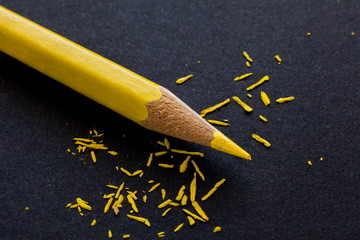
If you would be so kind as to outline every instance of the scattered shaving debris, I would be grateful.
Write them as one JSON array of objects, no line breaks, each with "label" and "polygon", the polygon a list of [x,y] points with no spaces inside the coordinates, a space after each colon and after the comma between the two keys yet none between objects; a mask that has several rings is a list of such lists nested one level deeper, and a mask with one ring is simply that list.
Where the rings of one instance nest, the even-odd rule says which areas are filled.
[{"label": "scattered shaving debris", "polygon": [[191,78],[195,76],[191,74],[185,77],[180,78],[177,80],[176,81],[177,84],[181,84],[185,82]]},{"label": "scattered shaving debris", "polygon": [[252,134],[252,137],[257,141],[263,144],[267,147],[270,147],[271,145],[268,141],[256,134]]}]

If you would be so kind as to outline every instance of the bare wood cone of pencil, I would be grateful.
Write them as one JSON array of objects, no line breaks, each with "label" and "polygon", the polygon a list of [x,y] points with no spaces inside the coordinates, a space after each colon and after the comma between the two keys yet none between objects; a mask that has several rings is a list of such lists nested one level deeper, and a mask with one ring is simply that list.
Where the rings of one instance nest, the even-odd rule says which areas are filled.
[{"label": "bare wood cone of pencil", "polygon": [[118,113],[148,129],[171,136],[210,147],[245,159],[252,159],[249,154],[202,118],[194,111],[168,90],[149,80],[57,34],[5,8],[0,5],[0,50],[37,70]]}]

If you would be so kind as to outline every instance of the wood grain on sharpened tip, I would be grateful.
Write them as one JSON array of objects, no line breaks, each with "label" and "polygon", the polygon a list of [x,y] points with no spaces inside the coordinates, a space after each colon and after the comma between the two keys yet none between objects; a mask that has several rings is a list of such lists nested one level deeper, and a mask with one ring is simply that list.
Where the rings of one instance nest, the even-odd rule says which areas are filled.
[{"label": "wood grain on sharpened tip", "polygon": [[200,144],[246,159],[252,159],[249,154],[208,123],[182,101],[169,91],[155,83],[83,47],[5,8],[0,6],[0,50],[37,70],[118,113],[148,129],[188,141]]},{"label": "wood grain on sharpened tip", "polygon": [[151,130],[192,142],[211,147],[217,150],[221,151],[246,159],[250,160],[251,156],[244,150],[207,122],[188,106],[167,89],[160,87],[163,96],[157,101],[146,103],[149,111],[149,118],[139,123],[142,126]]}]

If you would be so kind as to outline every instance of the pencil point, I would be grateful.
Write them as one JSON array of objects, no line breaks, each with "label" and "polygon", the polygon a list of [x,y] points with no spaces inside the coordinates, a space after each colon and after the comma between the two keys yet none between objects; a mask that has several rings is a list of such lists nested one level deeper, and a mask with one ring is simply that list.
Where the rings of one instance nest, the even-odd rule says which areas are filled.
[{"label": "pencil point", "polygon": [[249,160],[251,160],[251,155],[223,134],[219,131],[215,131],[217,132],[214,132],[214,139],[211,141],[210,146],[215,149],[226,153],[230,154]]}]

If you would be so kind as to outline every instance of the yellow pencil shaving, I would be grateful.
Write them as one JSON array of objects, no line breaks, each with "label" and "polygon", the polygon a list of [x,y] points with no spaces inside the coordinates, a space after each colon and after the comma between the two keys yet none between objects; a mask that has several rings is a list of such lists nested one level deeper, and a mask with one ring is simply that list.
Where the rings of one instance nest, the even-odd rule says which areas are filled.
[{"label": "yellow pencil shaving", "polygon": [[156,156],[161,156],[166,154],[168,152],[166,151],[160,151],[153,154]]},{"label": "yellow pencil shaving", "polygon": [[109,188],[116,189],[118,189],[118,186],[112,185],[105,185]]},{"label": "yellow pencil shaving", "polygon": [[248,68],[250,68],[251,67],[251,63],[249,61],[245,61],[247,62],[245,63]]},{"label": "yellow pencil shaving", "polygon": [[97,222],[96,218],[95,220],[94,218],[90,224],[91,226],[95,226]]},{"label": "yellow pencil shaving", "polygon": [[152,180],[149,180],[148,183],[154,183],[156,181]]},{"label": "yellow pencil shaving", "polygon": [[130,238],[132,236],[129,234],[125,234],[121,237],[124,239]]},{"label": "yellow pencil shaving", "polygon": [[230,126],[230,124],[225,122],[214,120],[207,120],[209,123],[222,126]]},{"label": "yellow pencil shaving", "polygon": [[153,153],[150,153],[150,155],[147,162],[146,166],[149,167],[150,167],[151,164],[153,159]]},{"label": "yellow pencil shaving", "polygon": [[307,32],[306,34],[307,36],[311,36],[311,32]]},{"label": "yellow pencil shaving", "polygon": [[103,145],[105,144],[90,143],[91,144],[84,143],[80,141],[76,141],[75,144],[77,145],[81,145],[91,149],[95,149],[108,150],[108,148]]},{"label": "yellow pencil shaving", "polygon": [[166,198],[166,190],[165,189],[161,189],[161,196],[163,200]]},{"label": "yellow pencil shaving", "polygon": [[84,216],[84,213],[80,212],[78,213],[82,216]]},{"label": "yellow pencil shaving", "polygon": [[115,196],[115,193],[110,193],[112,194],[106,194],[108,195],[104,194],[103,196],[103,199],[106,199],[111,198]]},{"label": "yellow pencil shaving", "polygon": [[72,203],[69,203],[64,207],[68,208],[72,206]]},{"label": "yellow pencil shaving", "polygon": [[136,176],[141,174],[142,173],[144,172],[142,170],[138,170],[136,171],[130,175],[132,176]]},{"label": "yellow pencil shaving", "polygon": [[182,198],[184,194],[184,192],[186,188],[186,187],[184,184],[179,190],[177,195],[175,199],[176,201],[180,201]]},{"label": "yellow pencil shaving", "polygon": [[261,91],[260,94],[262,100],[265,106],[271,105],[269,104],[271,103],[270,99],[267,94],[263,91]]},{"label": "yellow pencil shaving", "polygon": [[118,152],[114,151],[107,151],[109,154],[114,156],[118,155]]},{"label": "yellow pencil shaving", "polygon": [[290,96],[290,97],[283,98],[279,98],[275,101],[278,103],[282,103],[291,101],[295,100],[295,97],[294,96]]},{"label": "yellow pencil shaving", "polygon": [[97,161],[96,156],[94,151],[90,151],[92,160],[95,164]]},{"label": "yellow pencil shaving", "polygon": [[325,159],[322,157],[320,157],[320,161],[323,161]]},{"label": "yellow pencil shaving", "polygon": [[147,192],[151,192],[155,190],[160,184],[161,183],[158,183],[156,184],[150,188],[151,189]]},{"label": "yellow pencil shaving", "polygon": [[151,225],[148,219],[146,219],[144,223],[147,227],[150,227]]},{"label": "yellow pencil shaving", "polygon": [[192,152],[184,150],[172,149],[171,148],[171,152],[173,152],[183,154],[192,155],[196,155],[202,157],[204,157],[204,153],[198,152]]},{"label": "yellow pencil shaving", "polygon": [[93,137],[100,137],[104,135],[103,133],[98,133],[97,130],[93,130],[93,132],[89,134]]},{"label": "yellow pencil shaving", "polygon": [[124,196],[122,195],[120,195],[118,199],[114,202],[113,207],[122,207],[122,203],[124,199]]},{"label": "yellow pencil shaving", "polygon": [[249,112],[253,111],[253,108],[248,105],[239,98],[237,96],[233,96],[232,99],[240,105],[245,111]]},{"label": "yellow pencil shaving", "polygon": [[217,226],[213,229],[213,233],[216,233],[221,231],[222,230],[221,227]]},{"label": "yellow pencil shaving", "polygon": [[78,204],[81,203],[87,204],[90,203],[80,198],[76,198],[76,200]]},{"label": "yellow pencil shaving", "polygon": [[282,63],[282,60],[280,56],[279,55],[275,55],[274,57],[277,61],[279,65],[280,64]]},{"label": "yellow pencil shaving", "polygon": [[142,198],[143,202],[146,203],[147,201],[147,195],[144,195]]},{"label": "yellow pencil shaving", "polygon": [[170,147],[170,142],[169,141],[165,136],[164,141],[165,146],[169,151]]},{"label": "yellow pencil shaving", "polygon": [[163,231],[156,234],[160,237],[164,237],[165,236],[165,232]]},{"label": "yellow pencil shaving", "polygon": [[186,194],[184,194],[181,200],[181,205],[184,206],[188,203],[187,202],[188,198]]},{"label": "yellow pencil shaving", "polygon": [[259,117],[262,121],[267,122],[269,121],[264,117],[265,116],[259,115],[259,116]]},{"label": "yellow pencil shaving", "polygon": [[137,213],[139,212],[135,202],[131,195],[129,193],[127,196],[127,199],[131,206],[133,210]]},{"label": "yellow pencil shaving", "polygon": [[187,157],[181,164],[179,168],[180,173],[184,173],[186,171],[188,164],[189,160],[190,162],[191,156],[187,156]]},{"label": "yellow pencil shaving", "polygon": [[78,208],[80,206],[78,204],[74,204],[69,207],[70,208]]},{"label": "yellow pencil shaving", "polygon": [[250,76],[254,74],[252,73],[246,73],[248,74],[244,74],[240,76],[235,78],[234,81],[237,81],[245,79]]},{"label": "yellow pencil shaving", "polygon": [[205,212],[203,210],[200,206],[197,201],[193,201],[192,204],[192,205],[197,213],[201,216],[200,217],[207,221],[209,221],[209,219]]},{"label": "yellow pencil shaving", "polygon": [[167,200],[162,203],[158,205],[158,208],[163,208],[169,205],[172,201],[173,200],[169,199]]},{"label": "yellow pencil shaving", "polygon": [[115,198],[118,199],[122,190],[123,190],[124,186],[125,183],[123,182],[119,187],[117,190],[116,195],[115,193]]},{"label": "yellow pencil shaving", "polygon": [[166,209],[162,214],[162,217],[166,216],[167,214],[172,208],[170,208]]},{"label": "yellow pencil shaving", "polygon": [[215,184],[213,188],[211,189],[210,190],[206,195],[201,198],[202,201],[204,201],[208,199],[222,184],[227,180],[225,179],[223,179],[221,180]]},{"label": "yellow pencil shaving", "polygon": [[252,98],[252,95],[251,94],[247,94],[247,97]]},{"label": "yellow pencil shaving", "polygon": [[264,83],[264,82],[269,80],[270,78],[270,77],[266,75],[267,76],[265,76],[256,83],[252,85],[245,89],[248,91],[249,91]]},{"label": "yellow pencil shaving", "polygon": [[91,143],[95,143],[95,141],[91,139],[85,138],[73,138],[74,141],[78,141]]},{"label": "yellow pencil shaving", "polygon": [[113,236],[112,231],[110,230],[108,230],[108,238],[112,238]]},{"label": "yellow pencil shaving", "polygon": [[175,206],[176,207],[181,205],[178,203],[172,202],[168,204],[171,206]]},{"label": "yellow pencil shaving", "polygon": [[196,223],[194,219],[190,216],[187,216],[188,221],[190,226],[192,226]]},{"label": "yellow pencil shaving", "polygon": [[[75,149],[77,149],[79,153],[84,152],[85,152],[86,147],[79,146]],[[76,153],[70,153],[74,155]]]},{"label": "yellow pencil shaving", "polygon": [[165,146],[165,143],[161,141],[157,141],[157,145],[158,144],[162,146]]},{"label": "yellow pencil shaving", "polygon": [[127,175],[130,176],[132,175],[130,172],[122,167],[121,166],[120,170]]},{"label": "yellow pencil shaving", "polygon": [[137,221],[143,223],[146,221],[146,218],[136,216],[128,214],[127,215],[128,219],[129,218]]},{"label": "yellow pencil shaving", "polygon": [[312,166],[312,162],[310,160],[306,163],[310,166]]},{"label": "yellow pencil shaving", "polygon": [[186,209],[182,209],[185,213],[189,215],[193,218],[200,221],[205,222],[207,222],[199,216],[193,213]]},{"label": "yellow pencil shaving", "polygon": [[174,230],[174,232],[178,232],[184,225],[184,223],[182,223],[178,225]]},{"label": "yellow pencil shaving", "polygon": [[81,213],[81,211],[82,211],[80,206],[77,207],[79,213]]},{"label": "yellow pencil shaving", "polygon": [[108,148],[103,145],[105,144],[99,144],[91,143],[93,144],[85,145],[85,146],[92,149],[109,150],[108,149]]},{"label": "yellow pencil shaving", "polygon": [[246,51],[243,51],[243,55],[247,61],[252,62],[250,63],[254,62],[252,58],[250,56]]},{"label": "yellow pencil shaving", "polygon": [[138,199],[136,195],[137,192],[135,191],[136,192],[128,191],[127,192],[130,196],[131,194],[131,197],[135,200],[137,200]]},{"label": "yellow pencil shaving", "polygon": [[114,198],[110,198],[104,208],[104,213],[107,213],[108,211],[109,210]]},{"label": "yellow pencil shaving", "polygon": [[77,198],[76,200],[79,206],[84,209],[88,210],[92,210],[91,206],[88,205],[88,202],[81,200],[83,199]]},{"label": "yellow pencil shaving", "polygon": [[86,146],[78,146],[77,149],[79,153],[84,152],[85,152],[86,148]]},{"label": "yellow pencil shaving", "polygon": [[200,170],[198,166],[197,165],[194,160],[191,160],[192,163],[195,169],[195,170],[199,176],[200,176],[203,181],[205,181],[205,176],[203,174]]},{"label": "yellow pencil shaving", "polygon": [[86,204],[90,203],[80,198],[76,198],[77,203],[80,205],[80,203],[85,204]]},{"label": "yellow pencil shaving", "polygon": [[230,99],[227,99],[215,105],[205,109],[200,112],[200,116],[203,117],[205,117],[207,114],[212,112],[229,103],[230,101]]},{"label": "yellow pencil shaving", "polygon": [[162,163],[159,163],[158,166],[165,168],[174,168],[174,165]]},{"label": "yellow pencil shaving", "polygon": [[142,176],[143,178],[144,172],[141,172],[139,175],[140,179]]},{"label": "yellow pencil shaving", "polygon": [[194,173],[194,177],[190,184],[190,201],[195,201],[196,193],[196,173]]},{"label": "yellow pencil shaving", "polygon": [[268,141],[256,134],[252,134],[252,137],[257,141],[263,144],[267,147],[270,147],[271,145]]},{"label": "yellow pencil shaving", "polygon": [[185,77],[180,78],[177,80],[176,81],[177,84],[181,84],[185,82],[191,78],[195,76],[191,74]]}]

